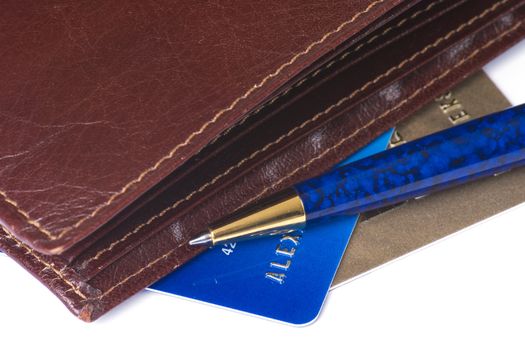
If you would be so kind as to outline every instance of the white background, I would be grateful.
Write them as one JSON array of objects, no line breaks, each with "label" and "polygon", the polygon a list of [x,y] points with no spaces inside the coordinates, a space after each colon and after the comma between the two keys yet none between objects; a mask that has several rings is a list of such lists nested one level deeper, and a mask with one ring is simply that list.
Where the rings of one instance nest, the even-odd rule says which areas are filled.
[{"label": "white background", "polygon": [[[85,348],[121,349],[126,347],[171,349],[197,346],[204,348],[277,348],[298,349],[316,346],[359,349],[412,348],[525,348],[525,205],[521,205],[389,264],[332,291],[317,322],[307,327],[297,328],[190,301],[149,292],[140,293],[91,325],[75,319],[58,300],[43,286],[7,257],[0,257],[0,345],[1,349],[24,348],[80,349]],[[525,103],[525,40],[486,67],[488,73],[513,104]]]}]

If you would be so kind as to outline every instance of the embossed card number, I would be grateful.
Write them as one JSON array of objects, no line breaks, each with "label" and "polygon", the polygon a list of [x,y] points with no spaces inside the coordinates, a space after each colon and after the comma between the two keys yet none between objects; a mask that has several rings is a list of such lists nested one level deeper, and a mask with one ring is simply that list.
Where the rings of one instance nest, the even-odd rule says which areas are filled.
[{"label": "embossed card number", "polygon": [[232,243],[227,243],[223,245],[224,247],[220,250],[227,256],[228,256],[233,253],[236,246],[236,242],[230,242]]}]

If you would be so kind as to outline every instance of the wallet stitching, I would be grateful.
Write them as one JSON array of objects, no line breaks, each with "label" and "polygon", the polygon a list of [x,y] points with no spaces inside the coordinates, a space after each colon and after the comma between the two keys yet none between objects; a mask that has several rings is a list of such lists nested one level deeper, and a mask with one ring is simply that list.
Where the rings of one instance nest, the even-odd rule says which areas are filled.
[{"label": "wallet stitching", "polygon": [[[229,168],[223,173],[217,176],[209,182],[203,185],[198,189],[192,192],[182,199],[176,202],[163,210],[158,214],[152,217],[147,221],[139,225],[120,239],[112,243],[106,248],[100,251],[94,256],[83,263],[85,265],[92,261],[97,260],[106,252],[111,250],[117,245],[125,241],[131,236],[150,224],[158,218],[163,216],[169,211],[174,209],[184,202],[190,199],[196,194],[201,192],[208,187],[214,184],[221,178],[227,175],[233,170],[239,167],[247,161],[254,158],[257,155],[263,152],[273,145],[277,144],[283,139],[292,135],[297,130],[305,127],[307,123],[303,123],[286,134],[281,136],[279,139],[269,144],[245,158],[235,165]],[[411,17],[403,19],[396,24],[386,29],[381,33],[374,36],[366,42],[361,44],[353,50],[347,52],[337,59],[335,59],[316,71],[310,76],[302,80],[295,85],[291,87],[278,96],[256,110],[251,115],[258,113],[261,109],[270,105],[294,89],[328,68],[337,61],[341,61],[348,57],[349,53],[355,53],[367,44],[371,43],[378,38],[386,34],[394,28],[398,28],[410,19],[414,19],[419,15],[429,10],[444,0],[440,0],[432,3],[424,9],[414,13]],[[241,125],[249,116],[242,121],[237,126]]]},{"label": "wallet stitching", "polygon": [[16,202],[8,198],[5,192],[0,192],[5,201],[14,206],[20,214],[22,214],[28,221],[26,222],[37,228],[40,232],[44,234],[51,240],[56,240],[61,238],[67,233],[83,224],[85,221],[95,216],[98,212],[112,203],[118,197],[124,194],[134,185],[140,182],[150,173],[158,169],[165,161],[174,157],[179,149],[188,145],[197,136],[203,133],[209,126],[213,124],[223,115],[227,112],[234,110],[237,104],[248,97],[255,91],[263,86],[271,79],[277,76],[286,68],[308,53],[315,47],[321,44],[333,35],[339,32],[348,25],[352,23],[364,14],[368,13],[377,5],[384,2],[386,0],[376,0],[368,5],[364,10],[355,14],[348,20],[342,23],[335,29],[323,35],[321,38],[307,46],[304,50],[296,54],[287,62],[283,64],[275,71],[267,76],[258,83],[253,86],[242,95],[233,101],[228,107],[223,109],[216,113],[212,119],[202,125],[198,130],[191,133],[186,140],[173,148],[168,154],[164,156],[153,165],[142,172],[139,176],[128,183],[117,192],[112,195],[103,203],[97,207],[89,214],[78,221],[74,224],[64,229],[57,234],[53,234],[48,230],[44,228],[36,221],[30,218],[29,214],[21,209]]},{"label": "wallet stitching", "polygon": [[[349,136],[310,160],[309,162],[298,168],[286,177],[283,178],[275,184],[277,185],[312,163],[325,155],[330,151],[334,150],[373,124],[382,119],[390,113],[407,103],[423,91],[429,88],[437,81],[442,79],[449,74],[453,70],[457,68],[474,57],[482,51],[490,46],[504,36],[517,29],[522,23],[522,21],[520,21],[509,29],[505,31],[479,48],[475,50],[468,56],[458,62],[458,63],[430,81],[407,98],[385,112],[375,119],[372,120],[358,129]],[[99,299],[104,298],[121,285],[125,283],[132,278],[140,274],[160,261],[167,259],[172,254],[176,252],[176,248],[152,261],[147,265],[140,269],[136,272],[128,276],[110,288],[98,297],[96,298]],[[256,199],[263,195],[270,188],[267,188],[252,199]]]},{"label": "wallet stitching", "polygon": [[48,230],[41,226],[39,222],[35,220],[31,219],[31,218],[27,212],[20,208],[20,207],[17,202],[9,198],[5,192],[0,190],[0,195],[3,197],[4,201],[14,207],[18,213],[22,215],[27,221],[26,222],[31,225],[35,227],[39,230],[47,235],[52,235],[52,233]]},{"label": "wallet stitching", "polygon": [[[422,88],[417,90],[405,100],[388,110],[376,119],[374,119],[356,131],[351,135],[324,152],[320,155],[312,159],[306,164],[297,169],[287,177],[291,176],[298,171],[321,157],[329,151],[337,148],[361,131],[383,118],[389,113],[406,103],[416,96],[422,91],[427,89],[437,81],[442,79],[452,71],[462,65],[493,44],[502,37],[517,29],[523,23],[520,21],[513,26],[486,43],[481,47],[475,50],[468,56],[461,60],[443,73],[426,84]],[[46,268],[50,268],[62,281],[72,288],[73,291],[82,299],[86,300],[89,299],[59,271],[49,264],[39,258],[30,247],[29,248],[15,237],[9,233],[9,231],[4,229],[4,231],[11,239],[17,243],[17,246],[22,247],[31,255],[37,259],[44,267],[42,271]],[[148,264],[134,273],[130,275],[111,287],[106,291],[93,299],[100,300],[108,295],[120,286],[164,259],[166,259],[175,252],[180,245],[176,248],[171,250],[167,253],[152,261]],[[258,198],[266,192],[264,191],[258,194]],[[280,182],[284,181],[285,178]]]},{"label": "wallet stitching", "polygon": [[71,290],[80,297],[85,300],[87,299],[87,296],[80,291],[78,287],[74,285],[71,281],[64,276],[61,271],[55,268],[52,264],[42,260],[39,256],[35,254],[33,250],[19,240],[12,234],[11,234],[9,230],[2,226],[0,226],[5,234],[6,234],[8,239],[10,239],[14,242],[17,247],[22,248],[26,251],[26,254],[32,255],[40,264],[45,267],[39,272],[43,272],[46,269],[48,269],[54,273],[61,280],[71,288],[65,291]]},{"label": "wallet stitching", "polygon": [[416,18],[423,13],[427,12],[437,5],[446,0],[437,0],[428,5],[427,7],[414,13],[409,17],[403,19],[394,25],[387,28],[382,32],[373,36],[366,41],[360,44],[355,48],[343,53],[338,57],[330,61],[323,66],[319,68],[309,75],[298,82],[291,86],[269,101],[261,105],[257,109],[250,113],[233,127],[227,130],[221,135],[209,143],[213,144],[226,135],[234,129],[242,125],[254,115],[258,113],[263,109],[270,106],[294,90],[315,77],[325,71],[336,63],[344,61],[349,55],[357,52],[367,45],[368,45],[390,32],[393,29],[399,28],[408,21]]},{"label": "wallet stitching", "polygon": [[[427,89],[438,80],[442,79],[450,73],[454,69],[471,59],[475,56],[482,50],[493,44],[497,40],[503,36],[516,29],[521,25],[521,21],[481,47],[473,51],[470,55],[458,62],[454,67],[449,69],[420,88],[416,90],[413,94],[408,97],[376,118],[368,122],[348,136],[337,143],[333,146],[321,153],[276,182],[273,187],[277,186],[294,175],[299,171],[307,167],[315,161],[321,158],[332,150],[337,148],[352,138],[378,121],[384,118],[393,111],[398,109],[410,101],[422,91]],[[268,187],[255,196],[250,198],[250,201],[255,201],[271,189]],[[246,204],[245,203],[233,211],[238,210]]]},{"label": "wallet stitching", "polygon": [[274,141],[261,148],[228,169],[185,197],[179,200],[156,215],[153,216],[145,222],[137,226],[120,239],[112,243],[106,248],[98,252],[91,258],[82,263],[85,266],[92,261],[97,260],[106,252],[111,250],[116,246],[125,241],[131,236],[161,217],[181,204],[215,183],[219,180],[258,155],[264,152],[271,147],[276,145],[299,130],[314,122],[324,115],[351,99],[356,95],[382,79],[387,77],[395,71],[400,69],[404,66],[429,50],[437,46],[444,41],[449,39],[453,35],[458,33],[476,21],[484,17],[491,12],[495,11],[497,8],[510,0],[504,0],[495,4],[490,8],[478,15],[463,23],[455,29],[451,31],[444,36],[439,38],[433,43],[428,45],[421,50],[413,54],[411,57],[404,60],[396,66],[391,68],[384,73],[378,76],[350,94],[316,115],[291,130]]}]

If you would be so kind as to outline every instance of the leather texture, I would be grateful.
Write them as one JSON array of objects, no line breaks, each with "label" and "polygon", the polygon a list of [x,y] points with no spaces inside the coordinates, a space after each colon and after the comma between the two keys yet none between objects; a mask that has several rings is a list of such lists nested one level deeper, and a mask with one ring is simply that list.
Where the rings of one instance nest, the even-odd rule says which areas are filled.
[{"label": "leather texture", "polygon": [[478,1],[470,0],[407,1],[379,0],[328,2],[317,1],[243,2],[221,6],[215,3],[159,1],[26,1],[2,1],[0,20],[0,74],[0,138],[0,248],[23,265],[53,291],[79,318],[90,322],[199,253],[203,248],[190,248],[186,243],[213,221],[245,205],[306,178],[319,174],[465,77],[525,35],[525,0]]},{"label": "leather texture", "polygon": [[[156,1],[46,1],[15,1],[2,2],[2,50],[9,53],[1,60],[2,92],[2,157],[9,162],[3,168],[1,180],[3,212],[7,212],[6,223],[29,246],[46,253],[61,252],[99,227],[174,170],[217,135],[237,121],[245,111],[251,109],[292,76],[363,27],[370,19],[380,15],[400,1],[347,2],[346,7],[338,3],[326,6],[318,2],[289,1],[284,7],[275,2],[260,9],[240,0],[235,7],[224,7],[211,3]],[[341,27],[334,28],[333,23],[342,23]],[[35,176],[19,176],[36,172]]]}]

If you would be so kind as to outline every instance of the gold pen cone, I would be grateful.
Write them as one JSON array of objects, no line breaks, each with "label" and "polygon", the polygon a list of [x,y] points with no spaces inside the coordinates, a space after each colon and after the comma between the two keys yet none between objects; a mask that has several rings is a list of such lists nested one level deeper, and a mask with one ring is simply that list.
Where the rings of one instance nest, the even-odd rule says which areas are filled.
[{"label": "gold pen cone", "polygon": [[263,202],[257,204],[246,208],[210,226],[207,232],[198,236],[189,242],[190,245],[194,245],[209,244],[213,245],[230,241],[236,241],[260,235],[265,235],[276,234],[294,229],[302,228],[306,222],[306,216],[303,204],[299,196],[292,190],[287,190],[276,195]]}]

